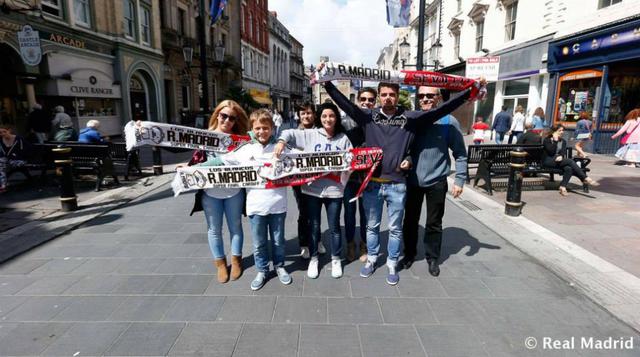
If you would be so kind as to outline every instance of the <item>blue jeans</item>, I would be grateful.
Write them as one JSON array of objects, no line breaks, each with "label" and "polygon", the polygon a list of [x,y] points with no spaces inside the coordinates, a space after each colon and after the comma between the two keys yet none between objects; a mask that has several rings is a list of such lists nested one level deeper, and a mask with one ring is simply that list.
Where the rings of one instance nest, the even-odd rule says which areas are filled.
[{"label": "blue jeans", "polygon": [[257,270],[265,273],[269,271],[269,250],[267,246],[268,242],[268,236],[271,236],[270,245],[271,243],[271,258],[274,268],[284,266],[285,254],[285,240],[284,236],[286,212],[278,214],[270,214],[265,216],[255,215],[249,216],[251,226],[254,251],[254,258]]},{"label": "blue jeans", "polygon": [[340,225],[340,216],[342,205],[342,198],[321,198],[303,194],[303,198],[307,203],[309,218],[311,229],[311,243],[309,247],[310,256],[314,257],[318,255],[317,247],[321,239],[321,215],[322,205],[324,205],[326,210],[327,218],[331,240],[331,250],[332,258],[340,259],[342,247],[342,237]]},{"label": "blue jeans", "polygon": [[368,259],[374,263],[377,259],[380,248],[379,238],[383,207],[385,202],[387,203],[389,237],[388,242],[388,255],[387,264],[394,266],[397,262],[400,253],[400,249],[403,235],[402,230],[402,223],[406,198],[406,185],[403,183],[382,183],[370,182],[363,194],[363,201],[367,219],[367,237]]},{"label": "blue jeans", "polygon": [[201,202],[203,207],[208,229],[208,241],[212,254],[215,259],[220,259],[225,257],[223,237],[222,235],[223,215],[225,215],[231,238],[231,253],[235,256],[242,256],[243,236],[243,232],[241,218],[244,202],[244,191],[240,191],[238,194],[226,199],[220,199],[214,198],[203,192]]},{"label": "blue jeans", "polygon": [[344,191],[343,201],[344,207],[344,220],[346,240],[348,242],[354,241],[356,221],[356,212],[359,208],[360,216],[360,234],[361,242],[366,243],[366,217],[362,198],[358,199],[357,202],[349,202],[357,193],[361,183],[354,181],[348,181]]},{"label": "blue jeans", "polygon": [[495,138],[496,144],[500,144],[499,145],[503,144],[505,134],[507,133],[503,132],[500,132],[496,131],[496,134]]}]

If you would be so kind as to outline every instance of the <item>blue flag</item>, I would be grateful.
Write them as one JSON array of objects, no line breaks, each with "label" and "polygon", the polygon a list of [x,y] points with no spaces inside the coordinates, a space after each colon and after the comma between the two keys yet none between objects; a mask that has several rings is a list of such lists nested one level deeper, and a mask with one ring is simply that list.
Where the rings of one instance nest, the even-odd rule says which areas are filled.
[{"label": "blue flag", "polygon": [[213,0],[211,3],[210,13],[211,21],[211,25],[212,25],[220,18],[227,3],[227,0]]},{"label": "blue flag", "polygon": [[412,0],[386,0],[387,4],[387,20],[388,24],[394,27],[408,27],[409,25],[411,4]]}]

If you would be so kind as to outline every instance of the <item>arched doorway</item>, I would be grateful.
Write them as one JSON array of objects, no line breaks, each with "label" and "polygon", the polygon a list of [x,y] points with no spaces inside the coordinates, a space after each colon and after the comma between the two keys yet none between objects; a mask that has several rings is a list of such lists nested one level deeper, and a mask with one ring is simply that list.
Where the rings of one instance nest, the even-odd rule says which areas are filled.
[{"label": "arched doorway", "polygon": [[[23,118],[25,114],[25,108],[21,107],[20,102],[23,95],[19,89],[19,75],[25,73],[24,66],[18,53],[10,46],[0,42],[0,123],[4,123],[22,127],[24,123],[19,123],[17,118]],[[26,128],[19,128],[20,131]]]},{"label": "arched doorway", "polygon": [[133,72],[129,80],[129,100],[132,120],[139,120],[160,121],[160,118],[158,117],[159,107],[156,84],[155,82],[146,70],[138,69]]}]

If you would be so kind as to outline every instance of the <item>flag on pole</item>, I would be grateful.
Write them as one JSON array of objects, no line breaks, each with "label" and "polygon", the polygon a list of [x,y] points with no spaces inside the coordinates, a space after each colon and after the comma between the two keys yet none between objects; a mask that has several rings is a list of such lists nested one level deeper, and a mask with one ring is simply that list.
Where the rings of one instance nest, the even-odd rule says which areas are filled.
[{"label": "flag on pole", "polygon": [[220,18],[227,3],[227,0],[212,0],[211,3],[210,13],[211,21],[211,25],[212,25]]},{"label": "flag on pole", "polygon": [[394,27],[408,27],[409,25],[411,4],[412,0],[386,0],[387,6],[387,20],[388,24]]}]

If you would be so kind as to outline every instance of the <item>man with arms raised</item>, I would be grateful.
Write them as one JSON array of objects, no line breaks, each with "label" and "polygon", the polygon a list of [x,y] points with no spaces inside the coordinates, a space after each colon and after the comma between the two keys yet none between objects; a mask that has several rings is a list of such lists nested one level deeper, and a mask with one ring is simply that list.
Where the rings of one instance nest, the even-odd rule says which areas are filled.
[{"label": "man with arms raised", "polygon": [[325,87],[327,92],[340,108],[364,129],[366,146],[380,147],[384,153],[381,165],[364,192],[363,201],[367,219],[367,239],[368,257],[359,274],[363,277],[369,277],[374,273],[379,252],[379,236],[383,205],[387,202],[389,232],[387,265],[388,269],[387,284],[394,285],[398,283],[397,263],[400,253],[402,238],[402,222],[406,200],[405,170],[409,168],[408,163],[400,164],[407,154],[415,132],[421,131],[462,104],[470,97],[471,89],[464,90],[442,105],[429,111],[407,111],[397,106],[399,97],[399,85],[392,83],[379,83],[378,91],[382,108],[363,109],[351,102],[330,82],[326,82]]}]

